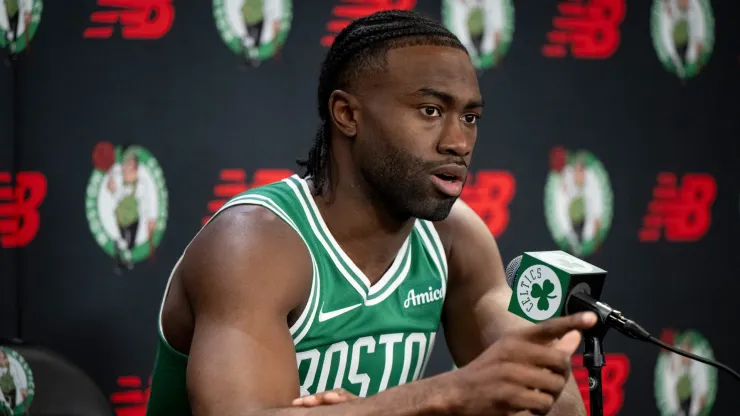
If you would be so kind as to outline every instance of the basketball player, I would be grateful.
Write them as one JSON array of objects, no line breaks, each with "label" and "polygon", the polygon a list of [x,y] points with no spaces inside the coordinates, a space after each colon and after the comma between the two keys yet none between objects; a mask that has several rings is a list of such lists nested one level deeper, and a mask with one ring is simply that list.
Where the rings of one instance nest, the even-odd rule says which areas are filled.
[{"label": "basketball player", "polygon": [[[322,67],[318,91],[318,106],[322,124],[305,165],[306,174],[250,190],[230,200],[193,239],[170,276],[160,313],[159,342],[147,415],[241,416],[246,415],[418,415],[438,414],[483,415],[542,414],[575,416],[587,414],[569,368],[570,357],[580,343],[580,331],[595,324],[594,314],[575,315],[533,325],[507,311],[510,295],[496,243],[480,218],[457,198],[465,181],[483,105],[474,68],[461,42],[441,25],[411,12],[380,12],[354,21],[337,36]],[[441,322],[458,370],[421,379]],[[320,393],[341,388],[358,397],[341,403]]]}]

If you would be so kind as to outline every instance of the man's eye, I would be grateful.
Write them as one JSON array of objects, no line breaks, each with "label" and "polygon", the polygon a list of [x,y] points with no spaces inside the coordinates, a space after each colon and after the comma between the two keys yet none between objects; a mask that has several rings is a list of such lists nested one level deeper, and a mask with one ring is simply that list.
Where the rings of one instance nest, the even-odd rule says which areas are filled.
[{"label": "man's eye", "polygon": [[439,109],[435,107],[423,107],[421,110],[425,116],[432,117],[437,117],[441,116]]},{"label": "man's eye", "polygon": [[466,123],[475,124],[480,118],[481,117],[475,114],[467,114],[462,117]]}]

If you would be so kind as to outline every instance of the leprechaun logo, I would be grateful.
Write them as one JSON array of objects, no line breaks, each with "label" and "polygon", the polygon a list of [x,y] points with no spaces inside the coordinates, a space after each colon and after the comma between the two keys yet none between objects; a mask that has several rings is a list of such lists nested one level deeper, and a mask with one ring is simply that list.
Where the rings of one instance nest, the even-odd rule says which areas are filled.
[{"label": "leprechaun logo", "polygon": [[[655,394],[658,408],[662,416],[684,415],[689,416],[708,416],[715,401],[717,386],[717,369],[713,367],[668,351],[661,351],[655,369]],[[695,331],[676,332],[670,331],[665,331],[660,338],[666,343],[682,350],[710,360],[714,359],[712,350],[708,342],[702,335]]]},{"label": "leprechaun logo", "polygon": [[562,250],[578,256],[587,256],[596,251],[606,237],[611,224],[613,197],[608,174],[599,160],[592,153],[585,151],[570,152],[562,148],[554,148],[550,156],[551,170],[548,177],[545,189],[545,208],[548,227],[555,241]]},{"label": "leprechaun logo", "polygon": [[43,6],[41,0],[0,0],[0,48],[7,48],[11,54],[16,54],[27,48],[31,41],[39,24]]},{"label": "leprechaun logo", "polygon": [[467,50],[475,67],[480,71],[497,65],[507,52],[511,44],[514,30],[514,8],[512,0],[442,0],[442,19],[445,26],[458,37]]},{"label": "leprechaun logo", "polygon": [[34,397],[35,387],[32,371],[30,367],[23,357],[15,351],[7,347],[0,347],[0,415],[6,416],[27,415]]},{"label": "leprechaun logo", "polygon": [[712,8],[709,0],[653,0],[651,19],[651,31],[654,47],[660,60],[666,69],[682,79],[687,79],[697,75],[710,59],[714,44],[714,22]]},{"label": "leprechaun logo", "polygon": [[101,142],[96,145],[93,152],[93,162],[94,168],[88,183],[86,195],[86,210],[88,222],[94,238],[106,253],[114,258],[117,271],[133,268],[134,263],[147,259],[151,259],[163,236],[167,220],[168,196],[163,173],[157,161],[152,154],[141,146],[115,147],[110,142]]},{"label": "leprechaun logo", "polygon": [[292,4],[290,0],[213,0],[213,9],[217,27],[223,40],[233,52],[242,57],[252,66],[258,66],[261,62],[274,56],[286,41],[290,29],[292,18]]}]

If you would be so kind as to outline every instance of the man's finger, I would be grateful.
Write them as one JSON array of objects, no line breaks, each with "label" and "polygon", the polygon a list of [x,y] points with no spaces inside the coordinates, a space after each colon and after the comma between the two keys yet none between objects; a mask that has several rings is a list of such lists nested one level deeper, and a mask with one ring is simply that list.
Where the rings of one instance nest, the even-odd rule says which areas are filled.
[{"label": "man's finger", "polygon": [[581,340],[581,336],[580,332],[574,330],[565,334],[561,339],[554,343],[554,348],[564,352],[569,355],[572,355],[577,349],[580,344]]},{"label": "man's finger", "polygon": [[532,342],[543,343],[547,343],[562,337],[567,333],[573,330],[583,330],[592,327],[597,321],[596,315],[592,312],[584,312],[576,314],[570,315],[542,322],[524,331],[524,337]]}]

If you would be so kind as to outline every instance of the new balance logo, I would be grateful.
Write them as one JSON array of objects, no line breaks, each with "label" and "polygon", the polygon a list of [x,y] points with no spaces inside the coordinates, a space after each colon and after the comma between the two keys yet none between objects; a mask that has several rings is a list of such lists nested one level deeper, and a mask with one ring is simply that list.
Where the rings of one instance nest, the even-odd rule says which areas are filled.
[{"label": "new balance logo", "polygon": [[202,218],[202,224],[205,225],[213,214],[217,212],[229,199],[247,190],[279,181],[293,175],[292,171],[285,169],[258,169],[253,175],[251,184],[247,185],[247,173],[242,169],[224,169],[220,171],[219,177],[220,183],[214,186],[214,193],[215,199],[208,202],[208,209],[209,215]]},{"label": "new balance logo", "polygon": [[643,220],[643,225],[638,234],[640,242],[651,242],[660,240],[662,228],[666,240],[677,242],[697,241],[706,233],[711,224],[711,208],[715,199],[717,191],[716,181],[711,175],[698,173],[684,175],[680,187],[675,173],[659,173],[657,180],[657,184],[653,191],[653,197],[648,206],[648,211]]},{"label": "new balance logo", "polygon": [[13,178],[9,172],[0,172],[0,247],[7,248],[24,247],[34,239],[40,227],[40,217],[38,209],[47,194],[47,179],[41,172],[19,172],[15,177],[15,186],[11,183]]},{"label": "new balance logo", "polygon": [[148,378],[148,387],[144,386],[141,378],[137,376],[122,376],[117,378],[117,385],[124,390],[115,392],[111,394],[110,399],[113,404],[116,416],[145,416],[147,404],[149,400],[151,381],[151,377]]},{"label": "new balance logo", "polygon": [[592,59],[606,59],[615,53],[620,43],[620,26],[625,17],[626,9],[625,0],[564,0],[558,6],[559,15],[553,19],[553,30],[547,33],[547,42],[542,48],[542,54],[547,57],[554,58],[564,58],[567,54],[567,47],[570,46],[570,52],[575,58]]},{"label": "new balance logo", "polygon": [[444,286],[439,289],[434,289],[430,286],[427,292],[416,294],[413,289],[408,291],[407,298],[404,302],[404,308],[407,309],[414,306],[418,306],[434,302],[440,300],[444,298]]},{"label": "new balance logo", "polygon": [[119,10],[96,11],[91,14],[90,21],[100,25],[87,28],[83,34],[83,38],[109,38],[113,35],[115,23],[119,22],[122,26],[122,38],[127,39],[158,39],[168,33],[174,21],[174,6],[171,0],[98,0],[98,6],[115,8]]},{"label": "new balance logo", "polygon": [[327,47],[331,46],[336,35],[349,25],[352,21],[379,11],[390,10],[412,10],[416,4],[417,0],[341,0],[342,4],[334,6],[332,15],[336,18],[331,20],[327,24],[327,30],[331,33],[323,36],[320,41],[321,45]]}]

